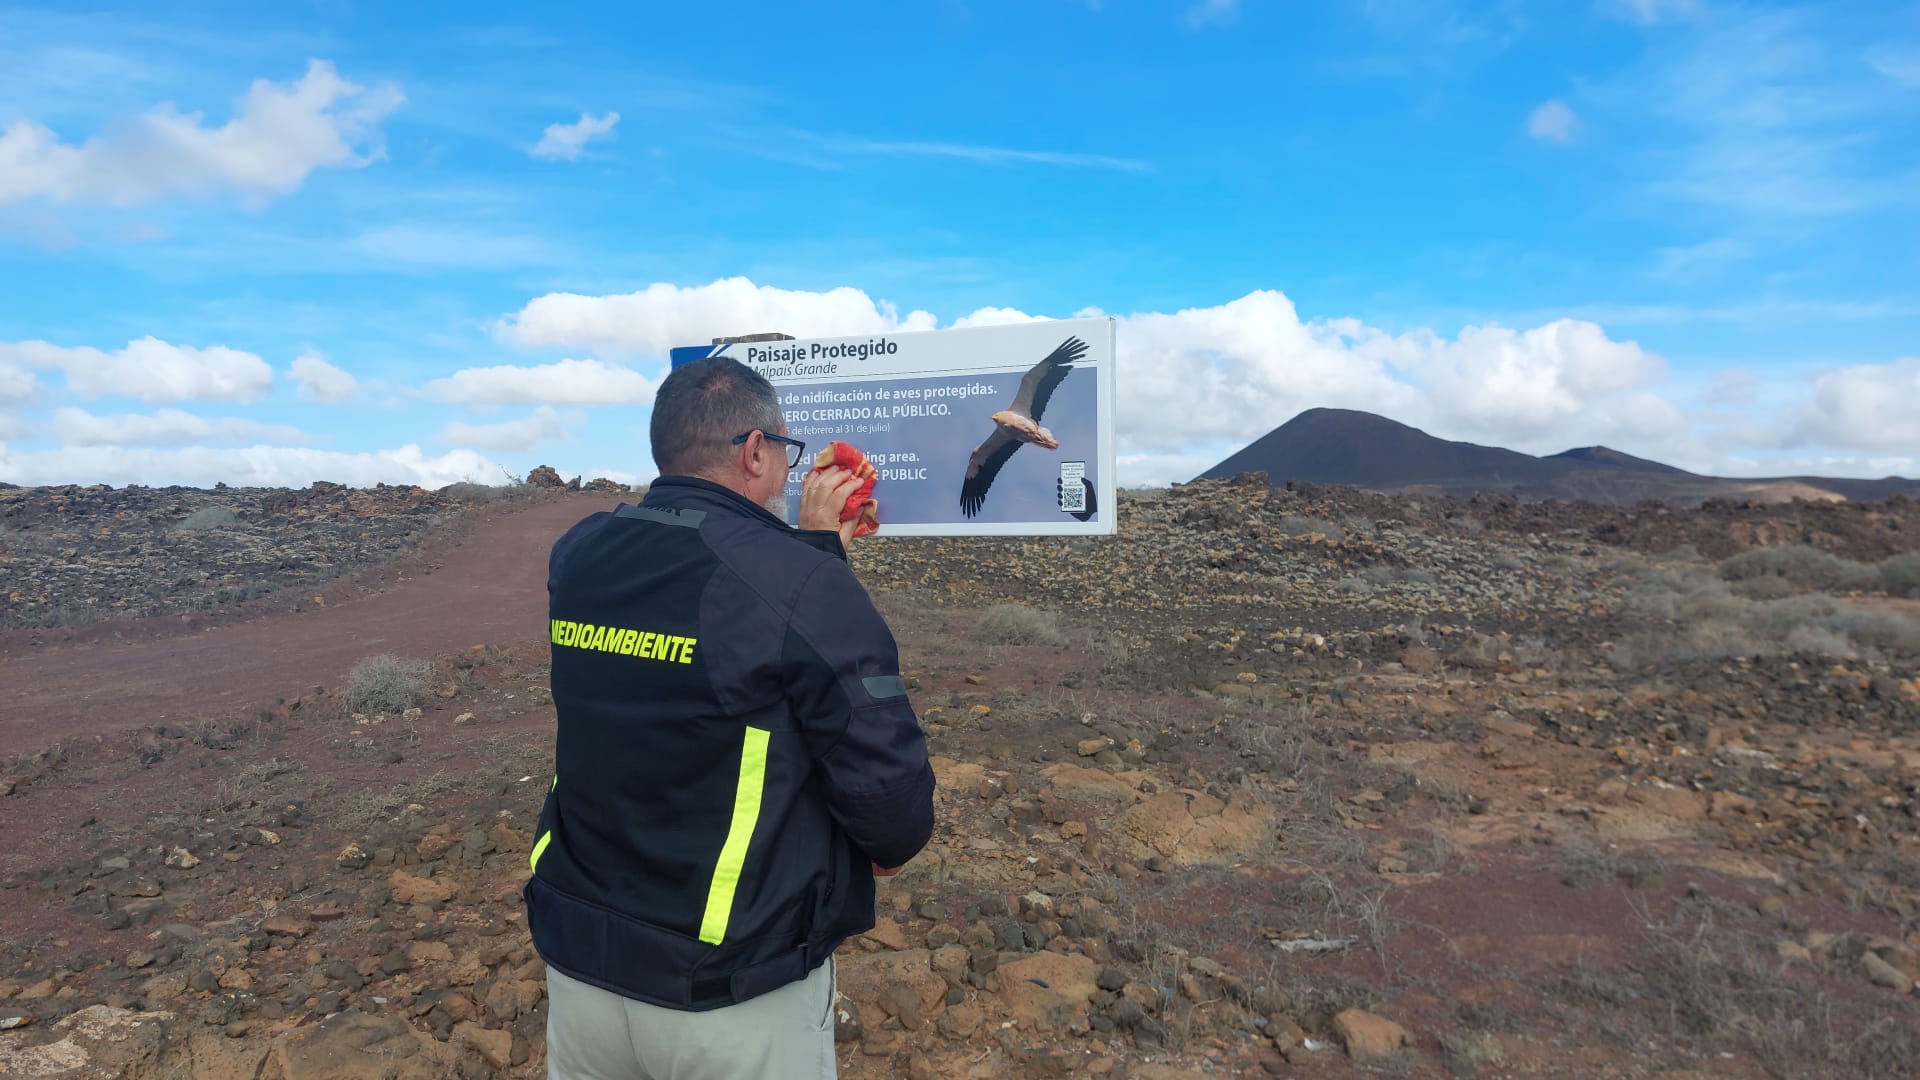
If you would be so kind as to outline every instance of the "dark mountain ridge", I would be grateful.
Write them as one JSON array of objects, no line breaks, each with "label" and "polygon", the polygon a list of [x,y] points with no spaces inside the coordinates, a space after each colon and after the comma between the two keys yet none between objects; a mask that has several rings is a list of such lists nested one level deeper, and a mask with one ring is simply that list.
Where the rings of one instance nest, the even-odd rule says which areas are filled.
[{"label": "dark mountain ridge", "polygon": [[1503,448],[1442,439],[1388,418],[1357,410],[1314,408],[1296,416],[1201,474],[1201,478],[1218,478],[1263,471],[1275,485],[1292,481],[1344,485],[1384,492],[1427,492],[1465,497],[1484,492],[1503,492],[1522,498],[1580,500],[1606,505],[1628,505],[1648,499],[1691,506],[1712,498],[1741,498],[1774,503],[1794,499],[1876,501],[1897,494],[1920,498],[1920,481],[1902,478],[1858,479],[1816,477],[1728,478],[1701,475],[1602,446],[1581,447],[1542,457]]}]

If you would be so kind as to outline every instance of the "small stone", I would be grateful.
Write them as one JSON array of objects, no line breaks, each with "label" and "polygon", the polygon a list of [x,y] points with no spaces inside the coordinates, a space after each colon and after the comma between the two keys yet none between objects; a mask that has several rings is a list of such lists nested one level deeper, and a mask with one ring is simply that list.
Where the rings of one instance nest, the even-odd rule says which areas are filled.
[{"label": "small stone", "polygon": [[1112,747],[1113,743],[1111,739],[1099,737],[1080,740],[1075,747],[1077,754],[1082,757],[1092,757]]},{"label": "small stone", "polygon": [[148,952],[137,952],[128,956],[124,962],[127,967],[134,970],[144,969],[155,962],[155,954]]},{"label": "small stone", "polygon": [[880,997],[879,1004],[888,1015],[899,1019],[903,1027],[910,1031],[917,1030],[921,1025],[923,1016],[920,1002],[916,991],[908,986],[896,984],[887,988]]},{"label": "small stone", "polygon": [[173,847],[167,856],[165,862],[166,866],[182,869],[190,869],[200,864],[202,860],[193,855],[189,850],[182,847]]},{"label": "small stone", "polygon": [[452,1039],[455,1043],[473,1048],[496,1069],[504,1069],[511,1066],[513,1037],[509,1031],[489,1030],[472,1021],[465,1021],[453,1026]]},{"label": "small stone", "polygon": [[356,842],[350,842],[336,855],[336,861],[339,866],[345,869],[359,869],[365,867],[370,861],[370,855]]},{"label": "small stone", "polygon": [[1813,957],[1811,953],[1805,946],[1790,940],[1782,940],[1775,945],[1776,954],[1783,963],[1809,965],[1813,964]]},{"label": "small stone", "polygon": [[162,894],[162,887],[158,881],[150,877],[140,876],[115,882],[110,889],[111,894],[118,897],[137,897],[148,898],[157,897]]},{"label": "small stone", "polygon": [[1378,864],[1378,872],[1383,875],[1396,875],[1409,873],[1409,864],[1405,859],[1397,857],[1383,857]]},{"label": "small stone", "polygon": [[1875,984],[1903,994],[1910,992],[1914,985],[1914,980],[1873,952],[1862,953],[1860,964],[1869,980]]},{"label": "small stone", "polygon": [[1360,1061],[1375,1061],[1390,1058],[1403,1046],[1411,1044],[1411,1038],[1405,1030],[1394,1022],[1357,1008],[1350,1008],[1334,1017],[1334,1028],[1351,1058]]},{"label": "small stone", "polygon": [[443,877],[423,878],[412,874],[403,869],[396,869],[390,875],[388,880],[393,892],[393,898],[396,903],[409,904],[434,902],[443,903],[455,898],[459,891],[459,886],[454,882]]},{"label": "small stone", "polygon": [[907,949],[909,945],[905,932],[893,918],[877,918],[873,929],[866,932],[865,937],[889,950],[900,951]]},{"label": "small stone", "polygon": [[476,718],[474,712],[468,711],[461,713],[453,718],[452,723],[457,726],[462,726],[470,724],[474,722]]},{"label": "small stone", "polygon": [[941,976],[949,986],[956,987],[964,983],[970,962],[968,949],[956,944],[944,946],[934,951],[930,959],[930,965],[935,973]]},{"label": "small stone", "polygon": [[299,938],[309,932],[309,928],[304,920],[288,915],[275,915],[262,923],[261,929],[270,934]]}]

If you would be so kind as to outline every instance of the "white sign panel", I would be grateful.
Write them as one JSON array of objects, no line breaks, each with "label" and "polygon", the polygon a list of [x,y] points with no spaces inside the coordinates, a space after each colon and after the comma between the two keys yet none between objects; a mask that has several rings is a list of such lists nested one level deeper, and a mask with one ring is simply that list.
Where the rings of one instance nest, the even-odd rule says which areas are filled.
[{"label": "white sign panel", "polygon": [[675,366],[708,355],[726,355],[756,368],[776,386],[786,415],[789,436],[807,442],[806,460],[789,477],[790,506],[798,507],[799,481],[817,452],[837,440],[864,452],[879,472],[873,496],[879,503],[880,535],[917,536],[998,535],[1100,535],[1114,532],[1114,437],[1113,428],[1115,320],[1102,317],[859,337],[734,343],[673,349]]}]

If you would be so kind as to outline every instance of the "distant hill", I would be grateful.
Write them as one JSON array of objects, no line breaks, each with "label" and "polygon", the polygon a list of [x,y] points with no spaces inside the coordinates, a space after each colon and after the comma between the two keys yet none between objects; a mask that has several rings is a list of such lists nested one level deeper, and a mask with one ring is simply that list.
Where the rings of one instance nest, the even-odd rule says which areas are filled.
[{"label": "distant hill", "polygon": [[1223,478],[1249,472],[1264,472],[1275,485],[1291,480],[1397,492],[1427,492],[1465,497],[1480,492],[1502,492],[1529,499],[1558,498],[1607,505],[1629,505],[1650,499],[1691,506],[1710,498],[1736,498],[1779,503],[1793,498],[1874,501],[1897,493],[1920,498],[1920,481],[1898,478],[1867,480],[1803,477],[1740,479],[1705,476],[1601,446],[1577,448],[1543,457],[1468,442],[1444,440],[1385,417],[1356,410],[1317,408],[1305,411],[1201,474],[1201,478]]}]

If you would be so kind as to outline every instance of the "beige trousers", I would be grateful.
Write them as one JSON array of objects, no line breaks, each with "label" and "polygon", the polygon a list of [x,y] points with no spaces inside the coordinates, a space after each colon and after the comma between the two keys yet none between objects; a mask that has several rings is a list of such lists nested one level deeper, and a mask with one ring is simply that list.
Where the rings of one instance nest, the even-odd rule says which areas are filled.
[{"label": "beige trousers", "polygon": [[803,979],[739,1004],[703,1012],[679,1011],[636,1001],[578,981],[548,967],[547,1059],[549,1080],[835,1080],[835,961],[830,958]]}]

